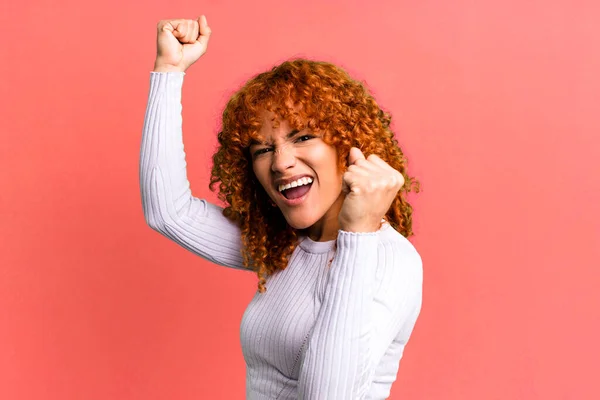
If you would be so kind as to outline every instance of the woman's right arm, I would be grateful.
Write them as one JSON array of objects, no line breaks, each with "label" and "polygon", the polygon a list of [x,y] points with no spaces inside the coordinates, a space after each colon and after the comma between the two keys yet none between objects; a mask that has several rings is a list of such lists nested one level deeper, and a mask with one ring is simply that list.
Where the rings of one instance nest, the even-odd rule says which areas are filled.
[{"label": "woman's right arm", "polygon": [[[168,64],[160,58],[161,40],[165,43],[165,38],[160,35],[170,35],[167,40],[173,39],[179,34],[185,35],[186,20],[160,21],[158,36],[159,54],[154,70],[150,74],[150,88],[144,122],[139,164],[140,184],[143,212],[148,225],[163,235],[196,254],[214,263],[234,268],[243,268],[240,233],[239,227],[222,215],[222,208],[192,196],[186,170],[186,164],[182,133],[181,95],[185,71],[189,65]],[[183,21],[180,25],[176,21]]]}]

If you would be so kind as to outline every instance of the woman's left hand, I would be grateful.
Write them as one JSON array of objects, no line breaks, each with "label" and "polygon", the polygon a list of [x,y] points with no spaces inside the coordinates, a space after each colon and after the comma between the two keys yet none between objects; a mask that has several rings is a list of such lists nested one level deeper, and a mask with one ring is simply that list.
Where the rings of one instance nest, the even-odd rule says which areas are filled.
[{"label": "woman's left hand", "polygon": [[398,192],[404,184],[405,180],[401,173],[393,168],[374,153],[366,158],[358,148],[352,146],[348,158],[349,166],[343,177],[343,190],[346,195],[338,219],[341,230],[352,232],[376,232],[380,227],[381,219],[385,216]]}]

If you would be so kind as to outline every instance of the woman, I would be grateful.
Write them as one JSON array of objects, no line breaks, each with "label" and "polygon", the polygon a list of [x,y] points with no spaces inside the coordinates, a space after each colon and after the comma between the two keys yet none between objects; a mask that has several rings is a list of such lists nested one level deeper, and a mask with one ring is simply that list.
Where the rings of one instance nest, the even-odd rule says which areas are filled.
[{"label": "woman", "polygon": [[206,51],[211,31],[204,16],[194,20],[165,20],[158,23],[157,56],[151,76],[140,158],[140,180],[144,213],[148,224],[160,233],[211,262],[228,267],[253,271],[259,276],[258,290],[245,312],[241,324],[241,343],[247,367],[247,399],[386,399],[397,374],[400,358],[421,309],[422,259],[406,237],[411,236],[411,208],[404,195],[418,184],[406,174],[406,161],[389,128],[390,116],[382,111],[363,86],[333,64],[303,60],[290,60],[250,80],[226,105],[212,172],[211,189],[218,184],[220,198],[228,205],[224,209],[192,196],[189,188],[181,128],[181,90],[185,71]]}]

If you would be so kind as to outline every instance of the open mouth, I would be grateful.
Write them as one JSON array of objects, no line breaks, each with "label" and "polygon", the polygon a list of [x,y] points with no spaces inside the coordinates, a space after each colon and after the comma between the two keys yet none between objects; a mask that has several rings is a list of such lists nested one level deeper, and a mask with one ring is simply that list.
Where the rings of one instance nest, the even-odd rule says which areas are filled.
[{"label": "open mouth", "polygon": [[285,185],[279,185],[278,189],[282,196],[289,200],[299,199],[307,194],[311,187],[313,182],[313,179],[309,177],[305,177],[293,182]]},{"label": "open mouth", "polygon": [[310,189],[313,183],[309,183],[309,184],[304,185],[287,189],[284,190],[280,192],[285,198],[290,200],[299,198],[305,195]]}]

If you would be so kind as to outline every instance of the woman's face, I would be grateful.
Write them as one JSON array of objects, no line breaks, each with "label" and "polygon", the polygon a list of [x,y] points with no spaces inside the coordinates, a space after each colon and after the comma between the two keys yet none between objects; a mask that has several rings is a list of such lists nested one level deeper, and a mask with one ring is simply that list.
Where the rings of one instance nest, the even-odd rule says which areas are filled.
[{"label": "woman's face", "polygon": [[279,119],[279,126],[275,128],[272,122],[273,113],[265,112],[260,133],[265,143],[253,143],[250,147],[253,169],[256,176],[268,195],[281,211],[290,226],[296,229],[309,229],[309,235],[316,240],[334,239],[337,234],[337,217],[343,201],[342,188],[342,173],[338,167],[336,149],[322,140],[319,135],[307,129],[299,131],[292,129],[287,121]]}]

